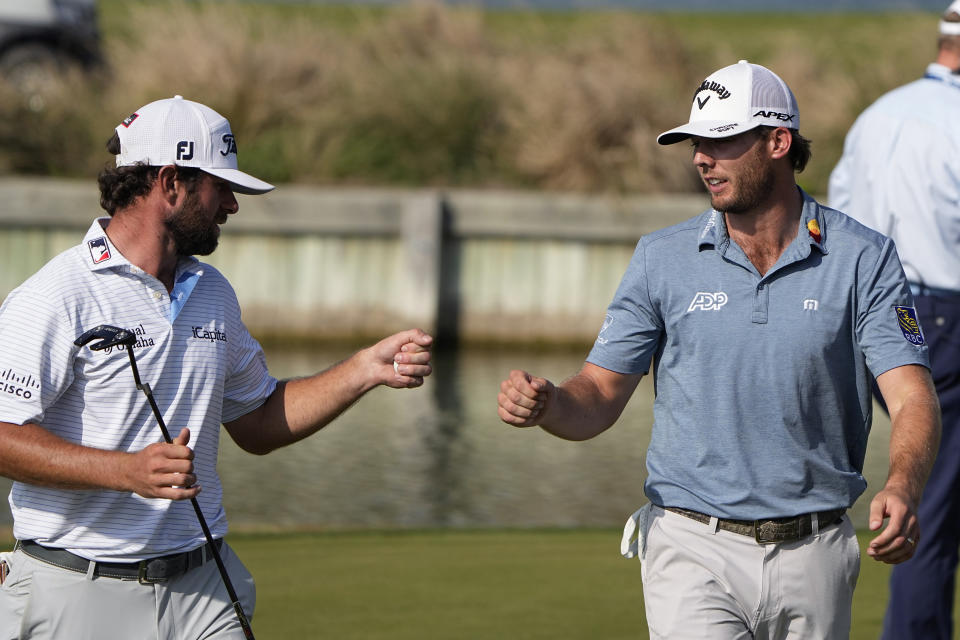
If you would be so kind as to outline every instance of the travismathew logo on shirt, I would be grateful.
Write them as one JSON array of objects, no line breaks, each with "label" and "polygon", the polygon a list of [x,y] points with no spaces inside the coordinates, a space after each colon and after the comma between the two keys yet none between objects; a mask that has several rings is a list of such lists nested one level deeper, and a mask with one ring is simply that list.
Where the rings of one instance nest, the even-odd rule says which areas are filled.
[{"label": "travismathew logo on shirt", "polygon": [[196,339],[214,341],[218,341],[227,342],[227,337],[225,332],[215,329],[210,330],[200,326],[196,326],[192,328],[192,337]]}]

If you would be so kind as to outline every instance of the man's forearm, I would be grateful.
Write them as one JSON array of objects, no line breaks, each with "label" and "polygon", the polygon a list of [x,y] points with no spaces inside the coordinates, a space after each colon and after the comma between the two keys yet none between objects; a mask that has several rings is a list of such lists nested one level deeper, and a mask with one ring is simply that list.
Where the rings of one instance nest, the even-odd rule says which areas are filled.
[{"label": "man's forearm", "polygon": [[122,452],[101,450],[71,443],[53,434],[36,424],[16,425],[0,421],[0,475],[17,481],[41,486],[70,489],[123,489],[120,474],[110,472],[126,454]]},{"label": "man's forearm", "polygon": [[891,416],[890,463],[887,483],[903,486],[910,496],[918,503],[935,460],[939,445],[941,426],[940,408],[935,394],[932,389],[927,392],[916,392],[909,395],[896,413]]},{"label": "man's forearm", "polygon": [[595,437],[614,424],[621,414],[641,376],[614,374],[588,364],[577,374],[557,386],[554,395],[540,423],[541,428],[555,436],[565,439],[579,441]]}]

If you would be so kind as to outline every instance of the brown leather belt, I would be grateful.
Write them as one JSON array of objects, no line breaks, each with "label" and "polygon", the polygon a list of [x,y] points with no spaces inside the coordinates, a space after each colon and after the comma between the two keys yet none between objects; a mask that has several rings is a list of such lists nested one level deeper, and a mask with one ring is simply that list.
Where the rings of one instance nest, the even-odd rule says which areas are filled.
[{"label": "brown leather belt", "polygon": [[[815,513],[804,514],[792,517],[753,520],[717,519],[719,529],[754,538],[759,544],[787,542],[799,540],[813,533],[812,520],[816,517],[819,530],[840,522],[846,510],[839,509]],[[663,507],[668,511],[679,514],[705,524],[710,522],[711,516],[679,507]]]},{"label": "brown leather belt", "polygon": [[[137,580],[143,584],[161,582],[176,578],[190,570],[200,566],[213,557],[213,552],[208,549],[209,543],[190,551],[147,559],[139,562],[94,562],[93,575],[124,580]],[[63,549],[43,546],[31,540],[19,540],[15,547],[37,560],[67,570],[82,573],[88,573],[91,561]],[[222,539],[213,541],[218,550],[222,547]]]}]

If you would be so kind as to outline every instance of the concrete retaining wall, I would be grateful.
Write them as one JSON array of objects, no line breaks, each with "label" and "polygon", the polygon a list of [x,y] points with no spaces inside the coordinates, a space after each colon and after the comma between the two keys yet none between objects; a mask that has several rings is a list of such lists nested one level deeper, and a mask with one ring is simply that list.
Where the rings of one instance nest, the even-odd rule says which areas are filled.
[{"label": "concrete retaining wall", "polygon": [[[706,196],[637,197],[624,198],[509,192],[366,189],[325,189],[286,185],[263,197],[240,196],[240,211],[225,224],[220,248],[206,259],[224,272],[237,290],[248,326],[259,337],[298,339],[368,338],[413,325],[468,341],[527,342],[591,342],[640,235],[693,216],[708,207]],[[0,297],[6,294],[57,253],[79,242],[93,218],[102,215],[94,182],[0,178]]]}]

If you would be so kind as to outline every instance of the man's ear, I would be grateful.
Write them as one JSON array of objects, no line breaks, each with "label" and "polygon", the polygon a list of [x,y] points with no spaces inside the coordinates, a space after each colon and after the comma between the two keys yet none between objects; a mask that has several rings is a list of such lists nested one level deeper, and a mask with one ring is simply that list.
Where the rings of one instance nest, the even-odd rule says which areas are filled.
[{"label": "man's ear", "polygon": [[157,177],[157,185],[164,200],[172,206],[176,203],[178,196],[178,187],[180,183],[177,179],[177,168],[173,165],[167,165],[160,168]]},{"label": "man's ear", "polygon": [[788,156],[792,143],[792,134],[790,130],[784,127],[777,127],[769,134],[768,141],[768,148],[770,149],[771,157],[775,159],[779,159]]}]

